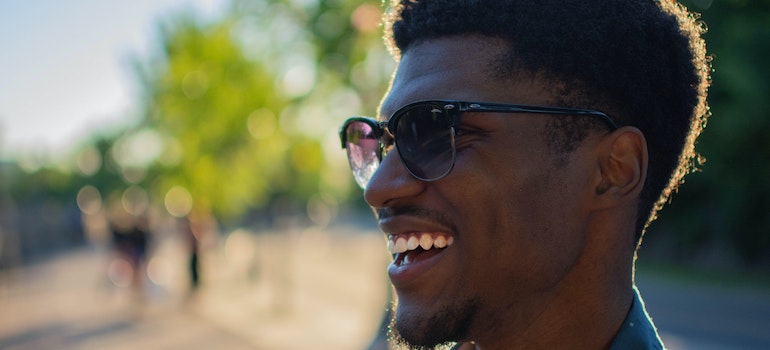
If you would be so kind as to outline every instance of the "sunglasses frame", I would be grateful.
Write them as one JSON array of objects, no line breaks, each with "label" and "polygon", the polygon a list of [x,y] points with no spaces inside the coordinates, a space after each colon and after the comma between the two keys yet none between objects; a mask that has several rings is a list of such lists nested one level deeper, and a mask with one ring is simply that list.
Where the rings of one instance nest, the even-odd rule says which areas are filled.
[{"label": "sunglasses frame", "polygon": [[[455,141],[455,127],[460,125],[462,112],[520,113],[556,115],[591,116],[599,119],[613,131],[620,127],[606,114],[597,110],[572,108],[511,104],[475,102],[444,100],[423,100],[411,103],[399,108],[386,122],[367,117],[351,117],[344,122],[339,131],[342,148],[346,150],[347,136],[347,129],[350,124],[356,122],[363,122],[370,126],[376,137],[379,145],[378,160],[381,164],[386,148],[398,143],[393,129],[397,133],[396,127],[401,117],[414,108],[426,106],[438,107],[442,108],[442,113],[451,119],[450,129],[452,153],[451,164],[445,172],[438,176],[427,178],[416,175],[414,171],[410,169],[399,149],[399,156],[412,176],[423,181],[436,181],[448,175],[454,167],[456,154]],[[391,138],[390,142],[384,142],[383,138],[387,135]]]}]

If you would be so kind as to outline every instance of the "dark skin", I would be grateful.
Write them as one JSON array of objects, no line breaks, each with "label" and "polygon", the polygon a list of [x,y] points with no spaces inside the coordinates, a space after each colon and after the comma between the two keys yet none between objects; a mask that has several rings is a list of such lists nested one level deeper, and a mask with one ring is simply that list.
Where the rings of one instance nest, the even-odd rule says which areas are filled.
[{"label": "dark skin", "polygon": [[[634,127],[592,132],[561,164],[545,140],[548,116],[524,114],[466,113],[457,140],[457,158],[454,170],[445,178],[431,182],[419,181],[409,174],[395,151],[388,154],[365,190],[365,200],[380,213],[399,213],[380,218],[380,226],[385,233],[431,232],[453,237],[455,244],[430,259],[430,263],[405,274],[390,273],[397,295],[396,328],[406,340],[427,346],[450,340],[465,343],[462,348],[491,349],[533,348],[596,349],[608,347],[631,306],[636,207],[647,169],[647,147],[642,133]],[[386,119],[399,107],[418,100],[440,99],[544,105],[553,105],[552,83],[523,73],[510,79],[496,79],[488,68],[507,43],[497,39],[480,36],[461,36],[435,39],[419,43],[403,53],[391,86],[382,104],[379,119]],[[398,211],[406,207],[422,209],[418,211]]]}]

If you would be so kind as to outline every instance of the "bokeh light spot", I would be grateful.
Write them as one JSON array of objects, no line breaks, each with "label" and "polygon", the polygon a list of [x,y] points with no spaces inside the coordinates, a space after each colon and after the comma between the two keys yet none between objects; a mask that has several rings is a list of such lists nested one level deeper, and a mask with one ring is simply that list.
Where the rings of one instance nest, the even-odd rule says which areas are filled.
[{"label": "bokeh light spot", "polygon": [[147,265],[147,271],[148,277],[152,283],[161,286],[170,286],[173,279],[173,267],[168,260],[158,256],[154,256],[156,257],[151,258]]},{"label": "bokeh light spot", "polygon": [[164,201],[166,209],[172,216],[179,217],[183,217],[189,214],[193,205],[193,200],[189,191],[185,188],[181,186],[175,186],[166,193]]},{"label": "bokeh light spot", "polygon": [[316,81],[316,70],[315,63],[311,61],[306,61],[291,67],[285,74],[282,81],[282,85],[284,92],[291,96],[297,97],[305,95],[311,91],[315,85]]},{"label": "bokeh light spot", "polygon": [[101,210],[102,206],[102,201],[100,192],[94,186],[88,185],[80,189],[77,195],[76,200],[77,204],[79,208],[84,214],[88,215],[92,215],[96,214]]},{"label": "bokeh light spot", "polygon": [[122,288],[126,288],[131,286],[134,274],[134,270],[130,262],[124,259],[120,258],[116,258],[111,261],[108,268],[108,277],[111,282],[116,286]]},{"label": "bokeh light spot", "polygon": [[121,200],[122,205],[125,211],[130,214],[136,216],[143,215],[149,206],[149,197],[146,191],[138,186],[134,185],[127,188],[123,193]]},{"label": "bokeh light spot", "polygon": [[130,167],[135,167],[142,168],[147,166],[152,162],[159,157],[163,149],[163,142],[155,130],[147,129],[120,138],[115,144],[112,149],[112,155],[121,167],[125,168]]},{"label": "bokeh light spot", "polygon": [[274,133],[277,127],[276,115],[271,110],[264,108],[260,109],[256,110],[250,114],[247,120],[247,127],[249,132],[254,138],[259,140],[268,138]]},{"label": "bokeh light spot", "polygon": [[76,161],[77,167],[80,173],[85,176],[91,176],[95,174],[101,167],[102,163],[101,154],[95,147],[91,146],[82,150],[78,155]]},{"label": "bokeh light spot", "polygon": [[334,197],[324,194],[317,194],[310,198],[307,203],[307,212],[308,216],[316,225],[324,227],[330,224],[336,217],[338,209],[338,202]]},{"label": "bokeh light spot", "polygon": [[354,28],[361,32],[365,33],[372,32],[378,29],[379,27],[382,14],[379,7],[371,3],[367,3],[359,6],[351,15],[351,22]]}]

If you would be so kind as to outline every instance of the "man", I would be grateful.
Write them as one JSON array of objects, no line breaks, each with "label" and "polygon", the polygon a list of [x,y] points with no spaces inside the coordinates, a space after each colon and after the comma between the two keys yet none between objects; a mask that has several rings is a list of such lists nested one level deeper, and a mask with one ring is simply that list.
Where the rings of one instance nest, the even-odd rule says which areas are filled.
[{"label": "man", "polygon": [[681,6],[671,0],[450,0],[403,1],[395,4],[386,22],[387,36],[398,65],[376,120],[362,117],[348,119],[340,131],[356,180],[365,189],[364,198],[373,207],[393,258],[388,271],[398,299],[394,306],[393,336],[407,348],[428,348],[455,343],[457,349],[632,349],[663,348],[633,281],[634,258],[644,230],[697,159],[693,144],[707,118],[706,95],[709,68],[699,22]]}]

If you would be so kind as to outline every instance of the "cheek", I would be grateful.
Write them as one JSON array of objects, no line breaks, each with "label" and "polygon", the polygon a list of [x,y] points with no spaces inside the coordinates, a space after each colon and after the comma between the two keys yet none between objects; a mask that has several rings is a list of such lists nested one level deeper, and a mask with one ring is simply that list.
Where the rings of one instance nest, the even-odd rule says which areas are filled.
[{"label": "cheek", "polygon": [[583,227],[585,219],[581,209],[581,204],[569,177],[560,174],[570,173],[568,169],[553,169],[526,180],[520,196],[510,199],[509,209],[512,214],[515,227],[509,231],[516,247],[510,247],[519,256],[522,273],[531,277],[534,285],[536,280],[544,287],[555,284],[576,265],[583,249]]},{"label": "cheek", "polygon": [[481,257],[474,262],[474,273],[480,273],[478,277],[498,283],[510,283],[505,289],[523,291],[547,288],[558,282],[577,260],[581,244],[575,240],[575,202],[571,195],[566,195],[564,178],[557,175],[564,170],[543,165],[530,167],[507,165],[509,166],[483,167],[479,164],[474,164],[474,171],[462,174],[467,186],[463,193],[462,208],[457,208],[455,213],[463,213],[464,227],[474,241],[469,243],[469,255]]}]

